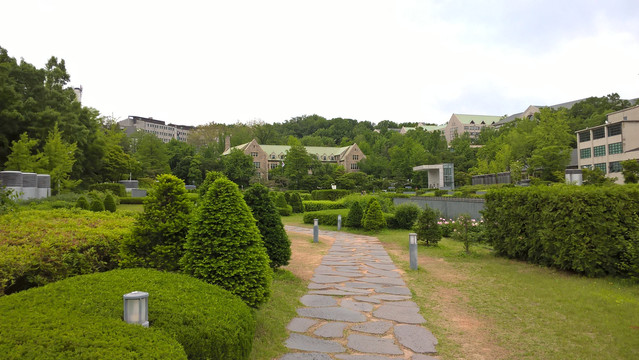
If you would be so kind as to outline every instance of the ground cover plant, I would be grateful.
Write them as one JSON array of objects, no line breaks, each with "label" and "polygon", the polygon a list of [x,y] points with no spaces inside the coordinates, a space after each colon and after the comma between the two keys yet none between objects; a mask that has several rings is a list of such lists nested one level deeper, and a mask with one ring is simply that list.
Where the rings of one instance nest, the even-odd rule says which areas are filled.
[{"label": "ground cover plant", "polygon": [[14,292],[41,285],[75,275],[111,270],[118,267],[120,242],[129,234],[134,218],[126,213],[97,213],[76,209],[34,210],[20,208],[19,210],[0,216],[0,295]]},{"label": "ground cover plant", "polygon": [[[164,342],[171,345],[174,338],[190,359],[246,359],[250,354],[255,327],[253,311],[243,303],[241,299],[218,287],[184,275],[147,269],[127,269],[74,277],[41,287],[0,298],[0,311],[8,320],[0,322],[0,349],[10,350],[2,354],[30,350],[21,345],[25,341],[40,347],[49,358],[57,358],[67,350],[76,358],[86,358],[84,354],[91,354],[93,347],[104,348],[103,358],[118,358],[118,354],[127,354],[130,350],[145,351],[157,354],[153,347],[163,348],[166,358],[173,358]],[[149,329],[143,330],[160,335],[153,337],[146,337],[139,332],[127,330],[141,328],[136,325],[127,325],[121,320],[123,308],[122,295],[135,290],[149,292]],[[144,348],[138,350],[139,346],[130,346],[128,336],[141,335]],[[47,330],[62,322],[64,332],[58,335]],[[56,340],[61,343],[48,350],[43,347]],[[21,326],[22,322],[31,323],[33,327]],[[82,332],[87,328],[92,331],[86,335]],[[179,352],[174,351],[176,358],[180,358]],[[69,339],[79,339],[75,343]],[[97,333],[96,339],[90,336]],[[52,341],[47,336],[54,336]]]}]

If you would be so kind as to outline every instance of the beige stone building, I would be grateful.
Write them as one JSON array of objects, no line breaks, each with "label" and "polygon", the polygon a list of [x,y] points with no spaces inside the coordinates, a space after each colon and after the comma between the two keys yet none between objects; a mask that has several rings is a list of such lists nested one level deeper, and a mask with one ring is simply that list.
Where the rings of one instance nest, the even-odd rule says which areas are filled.
[{"label": "beige stone building", "polygon": [[[285,164],[286,153],[290,148],[290,146],[284,145],[260,145],[254,138],[251,142],[236,146],[231,148],[227,146],[227,148],[222,155],[228,155],[232,149],[237,149],[241,150],[246,154],[252,156],[254,165],[261,178],[268,178],[269,170]],[[323,163],[333,163],[344,167],[347,172],[354,172],[359,171],[358,163],[366,157],[359,148],[355,142],[353,145],[342,147],[323,147],[305,146],[306,150],[310,155],[314,156]]]},{"label": "beige stone building", "polygon": [[147,118],[136,116],[130,116],[126,119],[118,122],[118,124],[129,136],[137,131],[142,131],[153,134],[167,144],[172,139],[174,139],[185,142],[187,141],[189,132],[195,127],[185,125],[167,124],[163,121],[151,118]]},{"label": "beige stone building", "polygon": [[483,127],[492,125],[498,122],[501,118],[500,116],[480,115],[456,114],[452,114],[451,118],[442,130],[447,141],[449,143],[457,136],[461,135],[464,133],[468,133],[471,139],[477,138]]},{"label": "beige stone building", "polygon": [[622,174],[621,162],[630,159],[639,159],[639,106],[636,106],[608,114],[606,124],[577,131],[578,168],[600,168],[608,177],[617,178],[617,183],[621,184],[625,181]]}]

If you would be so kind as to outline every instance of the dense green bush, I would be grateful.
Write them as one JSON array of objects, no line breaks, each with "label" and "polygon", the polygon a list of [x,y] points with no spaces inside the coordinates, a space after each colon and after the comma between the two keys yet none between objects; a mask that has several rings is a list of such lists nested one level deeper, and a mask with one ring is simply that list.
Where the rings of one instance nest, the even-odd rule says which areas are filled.
[{"label": "dense green bush", "polygon": [[77,199],[75,206],[76,207],[85,210],[89,210],[90,205],[86,198],[87,197],[81,196]]},{"label": "dense green bush", "polygon": [[147,197],[138,197],[134,198],[130,197],[120,197],[120,204],[143,204],[145,200],[146,202]]},{"label": "dense green bush", "polygon": [[117,183],[100,183],[98,184],[93,184],[89,186],[89,191],[95,190],[96,191],[105,192],[109,191],[116,196],[123,197],[127,195],[124,185]]},{"label": "dense green bush", "polygon": [[349,210],[347,218],[345,221],[345,226],[355,228],[361,228],[361,222],[363,214],[363,209],[359,202],[355,201],[351,206]]},{"label": "dense green bush", "polygon": [[362,226],[365,230],[372,231],[379,231],[387,226],[385,218],[380,205],[377,199],[372,199],[369,204],[362,219]]},{"label": "dense green bush", "polygon": [[111,212],[115,212],[116,210],[116,204],[113,196],[109,193],[107,194],[106,195],[104,201],[104,206],[105,210]]},{"label": "dense green bush", "polygon": [[[145,269],[128,269],[75,277],[13,295],[0,298],[0,313],[4,314],[0,325],[0,347],[5,355],[22,352],[32,354],[34,358],[76,358],[129,359],[148,358],[185,358],[184,351],[190,359],[248,359],[255,330],[254,313],[239,298],[220,288],[185,275]],[[122,321],[123,302],[122,295],[132,291],[144,291],[149,293],[149,329],[127,324]],[[41,350],[39,357],[31,347]]]},{"label": "dense green bush", "polygon": [[294,213],[303,213],[304,211],[304,206],[302,202],[302,200],[299,193],[292,193],[290,196],[290,204]]},{"label": "dense green bush", "polygon": [[442,234],[440,226],[438,223],[440,219],[440,212],[427,206],[422,211],[418,218],[416,223],[414,226],[415,233],[417,234],[417,240],[421,243],[428,246],[435,245],[441,240]]},{"label": "dense green bush", "polygon": [[[244,194],[244,199],[251,210],[253,215],[257,221],[257,225],[263,239],[270,261],[271,268],[275,268],[287,265],[291,256],[291,243],[285,231],[280,217],[266,187],[258,183],[252,185]],[[298,195],[294,193],[290,196]]]},{"label": "dense green bush", "polygon": [[393,225],[388,226],[392,228],[403,229],[411,229],[416,221],[421,211],[420,207],[413,203],[406,203],[400,205],[396,207],[394,215],[394,221]]},{"label": "dense green bush", "polygon": [[311,196],[313,200],[326,200],[335,201],[344,197],[350,194],[351,192],[350,190],[338,189],[335,190],[329,189],[327,190],[315,190],[311,192]]},{"label": "dense green bush", "polygon": [[388,193],[380,193],[375,195],[368,195],[352,194],[345,197],[339,200],[338,203],[340,203],[346,208],[350,208],[354,202],[359,202],[362,209],[366,208],[371,199],[375,198],[379,203],[383,212],[386,213],[394,213],[393,196],[384,196]]},{"label": "dense green bush", "polygon": [[98,212],[105,211],[104,203],[100,199],[94,198],[96,199],[92,199],[90,205],[90,210],[94,212]]},{"label": "dense green bush", "polygon": [[559,185],[550,187],[502,188],[492,190],[487,193],[485,207],[483,214],[487,237],[498,254],[531,262],[584,274],[588,276],[617,275],[639,278],[639,188],[635,186],[623,186],[603,187]]},{"label": "dense green bush", "polygon": [[310,193],[299,193],[300,197],[302,201],[308,201],[312,200],[312,197]]},{"label": "dense green bush", "polygon": [[446,190],[436,189],[434,192],[434,196],[439,197],[441,197],[448,194],[448,190]]},{"label": "dense green bush", "polygon": [[118,267],[120,244],[123,238],[129,235],[134,219],[126,214],[101,212],[97,213],[76,209],[59,209],[55,210],[22,210],[0,216],[0,296],[59,280],[70,276],[110,270]]},{"label": "dense green bush", "polygon": [[206,194],[210,186],[219,178],[226,178],[226,177],[223,173],[215,171],[208,171],[206,174],[204,181],[202,183],[198,188],[198,192],[199,198],[203,198]]},{"label": "dense green bush", "polygon": [[343,224],[348,218],[348,209],[335,209],[333,210],[324,210],[320,211],[308,212],[304,213],[303,220],[305,224],[314,224],[314,219],[318,219],[318,225],[328,225],[337,226],[338,220],[338,215],[342,215],[342,220]]},{"label": "dense green bush", "polygon": [[187,199],[187,195],[183,181],[173,175],[164,174],[158,176],[144,204],[144,211],[138,219],[133,229],[132,236],[123,241],[121,255],[121,267],[148,267],[170,271],[179,271],[179,261],[184,253],[184,246],[190,220],[191,203]]},{"label": "dense green bush", "polygon": [[310,201],[303,201],[304,210],[305,212],[312,211],[316,211],[336,209],[342,209],[347,207],[344,203],[339,202],[324,200],[316,201],[312,200]]},{"label": "dense green bush", "polygon": [[292,215],[293,211],[292,207],[287,203],[284,193],[280,192],[271,192],[270,195],[281,217],[282,216],[288,216]]},{"label": "dense green bush", "polygon": [[184,272],[191,275],[222,287],[241,297],[249,306],[256,307],[265,302],[269,297],[272,274],[269,264],[269,259],[255,220],[235,183],[225,178],[221,178],[216,180],[206,193],[205,197],[201,199],[188,235],[185,247],[185,254],[181,262]]}]

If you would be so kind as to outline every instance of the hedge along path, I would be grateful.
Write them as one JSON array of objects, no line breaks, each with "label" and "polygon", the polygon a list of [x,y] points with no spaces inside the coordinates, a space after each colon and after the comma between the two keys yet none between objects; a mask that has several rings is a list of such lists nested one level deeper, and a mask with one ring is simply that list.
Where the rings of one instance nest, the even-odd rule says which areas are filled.
[{"label": "hedge along path", "polygon": [[[320,230],[320,235],[334,239],[333,245],[317,267],[308,286],[309,292],[299,300],[305,306],[297,309],[298,316],[289,322],[287,329],[291,332],[285,344],[290,350],[280,360],[328,360],[332,359],[351,360],[369,360],[402,359],[420,360],[435,359],[437,340],[423,325],[426,321],[419,312],[419,308],[411,299],[411,293],[402,279],[400,273],[377,238],[341,232]],[[312,229],[286,225],[287,232],[312,235]]]}]

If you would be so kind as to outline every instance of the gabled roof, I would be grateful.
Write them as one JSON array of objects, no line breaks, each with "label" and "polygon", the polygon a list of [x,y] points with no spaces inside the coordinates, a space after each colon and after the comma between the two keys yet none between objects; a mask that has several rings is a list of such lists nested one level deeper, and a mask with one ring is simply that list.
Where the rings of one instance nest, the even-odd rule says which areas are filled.
[{"label": "gabled roof", "polygon": [[[323,155],[332,156],[339,156],[346,152],[352,145],[344,147],[326,147],[308,146],[304,147],[309,154],[319,156]],[[274,153],[277,154],[285,154],[289,150],[291,146],[285,145],[259,145],[262,149],[265,152],[269,155]],[[231,148],[225,151],[222,155],[228,155],[232,149],[238,149],[244,151],[246,147],[251,143],[242,144]]]},{"label": "gabled roof", "polygon": [[[530,105],[527,110],[532,107],[539,109],[544,108],[550,108],[553,110],[558,110],[562,108],[570,109],[576,104],[589,98],[585,98],[583,99],[575,100],[554,105]],[[497,122],[495,125],[498,126],[511,122],[518,118],[522,118],[520,117],[525,113],[523,112],[511,115]]]},{"label": "gabled roof", "polygon": [[487,126],[494,122],[498,122],[501,118],[501,116],[480,115],[458,114],[453,114],[453,116],[456,116],[459,121],[464,124],[470,124],[472,123],[477,124],[481,124],[483,121]]}]

